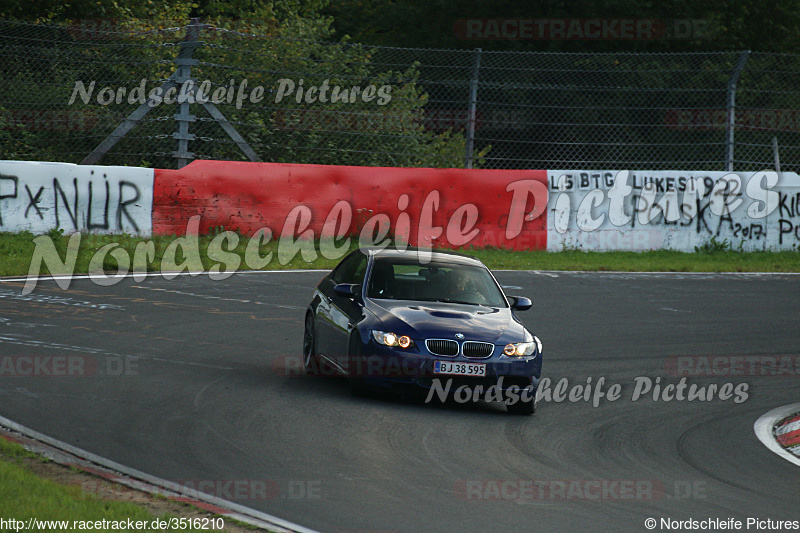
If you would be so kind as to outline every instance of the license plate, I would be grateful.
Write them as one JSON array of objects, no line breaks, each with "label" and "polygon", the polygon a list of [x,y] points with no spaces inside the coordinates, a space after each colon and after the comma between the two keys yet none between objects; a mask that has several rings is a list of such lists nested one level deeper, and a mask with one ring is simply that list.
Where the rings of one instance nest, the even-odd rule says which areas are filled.
[{"label": "license plate", "polygon": [[481,363],[465,363],[442,361],[435,361],[433,372],[437,374],[462,375],[467,376],[486,376],[486,365]]}]

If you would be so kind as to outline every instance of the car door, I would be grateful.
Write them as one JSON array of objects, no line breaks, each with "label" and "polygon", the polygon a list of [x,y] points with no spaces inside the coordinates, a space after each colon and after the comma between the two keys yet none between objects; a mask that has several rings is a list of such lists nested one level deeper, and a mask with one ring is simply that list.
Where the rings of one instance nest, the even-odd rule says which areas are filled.
[{"label": "car door", "polygon": [[342,367],[346,368],[350,332],[354,324],[358,322],[363,315],[361,296],[355,298],[338,295],[333,291],[333,287],[338,284],[354,284],[359,295],[364,282],[367,264],[367,258],[363,253],[355,252],[343,260],[327,280],[323,292],[327,296],[327,301],[321,303],[318,337],[320,341],[318,352],[332,359]]},{"label": "car door", "polygon": [[334,292],[331,303],[331,317],[333,338],[331,344],[335,351],[332,355],[343,368],[347,368],[347,357],[349,350],[349,341],[351,330],[363,318],[363,301],[361,296],[368,262],[365,255],[358,253],[357,258],[347,269],[343,269],[341,276],[333,280],[335,284],[343,283],[356,285],[355,290],[357,296],[351,297],[340,295]]}]

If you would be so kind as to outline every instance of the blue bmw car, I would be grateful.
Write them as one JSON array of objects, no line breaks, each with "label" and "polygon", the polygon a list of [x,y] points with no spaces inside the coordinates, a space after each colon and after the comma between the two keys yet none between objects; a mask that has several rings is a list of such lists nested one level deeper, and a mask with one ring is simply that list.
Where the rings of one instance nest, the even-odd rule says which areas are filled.
[{"label": "blue bmw car", "polygon": [[535,395],[541,374],[542,344],[518,319],[514,312],[530,309],[531,301],[525,297],[506,296],[489,269],[478,260],[461,254],[439,251],[359,249],[346,256],[333,271],[320,281],[306,312],[303,348],[304,364],[308,373],[317,373],[323,365],[348,378],[351,390],[357,395],[373,388],[389,388],[402,385],[422,388],[429,396],[461,392],[461,398],[484,398],[481,393],[504,402],[509,413],[532,414],[535,409]]}]

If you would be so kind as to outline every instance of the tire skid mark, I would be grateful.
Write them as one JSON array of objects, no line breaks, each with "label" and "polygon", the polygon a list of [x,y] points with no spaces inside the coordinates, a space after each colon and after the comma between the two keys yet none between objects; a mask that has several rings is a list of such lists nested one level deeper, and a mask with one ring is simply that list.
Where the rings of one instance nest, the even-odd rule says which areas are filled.
[{"label": "tire skid mark", "polygon": [[[155,337],[141,333],[121,331],[119,330],[99,329],[86,326],[73,326],[71,330],[83,330],[95,333],[106,334],[112,336],[118,337],[139,338],[148,340],[161,340],[173,343],[184,343],[189,342],[185,339],[159,336]],[[139,328],[145,330],[153,328],[153,325],[144,325]]]},{"label": "tire skid mark", "polygon": [[[138,354],[122,354],[98,348],[35,340],[23,338],[12,335],[0,335],[0,344],[8,344],[22,346],[82,353],[87,354],[124,358],[128,358],[139,362],[144,361],[153,361],[162,363],[175,364],[187,366],[195,366],[220,370],[234,370],[233,367],[204,363],[178,360],[161,357]],[[161,337],[162,340],[176,342],[175,340]]]},{"label": "tire skid mark", "polygon": [[255,300],[223,297],[205,294],[201,294],[175,289],[169,289],[153,287],[149,287],[137,285],[133,285],[131,288],[155,291],[199,298],[209,300],[225,301],[239,303],[247,303],[255,305],[267,305],[271,307],[286,309],[305,309],[304,307],[278,304],[271,302],[264,302]]},{"label": "tire skid mark", "polygon": [[39,348],[78,352],[99,355],[103,355],[117,357],[127,357],[139,360],[139,356],[128,354],[121,354],[98,348],[87,347],[46,341],[42,341],[26,338],[16,335],[0,335],[0,343]]},{"label": "tire skid mark", "polygon": [[32,328],[49,327],[58,327],[53,324],[16,321],[9,318],[0,316],[0,326],[21,328],[28,329]]},{"label": "tire skid mark", "polygon": [[[66,315],[71,319],[80,319],[100,321],[107,321],[108,317],[103,311],[95,308],[75,307],[66,306],[51,304],[43,304],[32,302],[23,303],[25,311],[20,310],[8,309],[3,310],[3,314],[23,314],[23,316],[33,316],[41,318],[51,318],[57,315]],[[42,311],[33,315],[30,310]]]},{"label": "tire skid mark", "polygon": [[12,290],[0,288],[0,299],[16,301],[51,304],[61,305],[73,307],[80,307],[104,310],[114,310],[125,311],[124,307],[119,305],[107,303],[94,303],[84,300],[78,300],[74,298],[66,296],[53,296],[33,293],[26,295],[19,294]]},{"label": "tire skid mark", "polygon": [[676,446],[680,457],[683,459],[685,463],[695,470],[722,484],[740,489],[748,493],[752,493],[756,490],[752,484],[735,482],[731,479],[720,474],[715,468],[708,466],[704,466],[702,462],[694,458],[688,450],[689,446],[687,442],[694,432],[704,428],[708,425],[711,420],[705,420],[690,427],[681,433],[677,440]]}]

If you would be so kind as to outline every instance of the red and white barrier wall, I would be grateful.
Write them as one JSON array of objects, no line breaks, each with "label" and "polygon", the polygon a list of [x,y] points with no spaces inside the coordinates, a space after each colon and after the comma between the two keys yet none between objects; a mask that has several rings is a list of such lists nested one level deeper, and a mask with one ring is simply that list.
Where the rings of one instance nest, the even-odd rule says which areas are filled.
[{"label": "red and white barrier wall", "polygon": [[100,233],[135,233],[148,235],[152,232],[153,192],[154,170],[145,168],[110,166],[86,166],[64,163],[8,161],[0,161],[0,231],[44,233],[55,228],[61,228],[68,234],[76,231]]},{"label": "red and white barrier wall", "polygon": [[[357,228],[372,217],[375,224],[386,226],[392,234],[403,236],[411,244],[495,246],[509,248],[542,249],[546,247],[546,219],[540,215],[547,204],[544,170],[483,170],[330,166],[293,164],[196,161],[180,170],[157,170],[154,189],[153,232],[159,233],[182,233],[191,215],[202,215],[201,231],[220,226],[250,235],[266,226],[275,234],[302,234],[310,230],[316,236],[337,234],[344,225]],[[538,207],[537,216],[522,220]]]},{"label": "red and white barrier wall", "polygon": [[674,171],[617,171],[548,170],[548,250],[578,249],[593,250],[636,250],[669,249],[690,252],[712,240],[721,243],[727,241],[733,248],[748,251],[771,249],[796,249],[800,243],[800,177],[795,173],[755,172],[743,173]]},{"label": "red and white barrier wall", "polygon": [[662,248],[689,251],[714,239],[744,250],[796,249],[800,243],[800,177],[794,173],[740,173],[671,171],[493,170],[361,167],[239,162],[196,161],[180,170],[168,170],[30,162],[0,161],[0,231],[46,232],[53,228],[103,233],[184,234],[191,216],[201,215],[200,232],[221,228],[250,235],[265,227],[275,236],[289,234],[317,237],[350,234],[366,226],[406,239],[413,245],[497,247],[523,249],[645,250]]},{"label": "red and white barrier wall", "polygon": [[775,438],[784,449],[795,456],[800,457],[800,413],[786,418],[779,422],[774,429]]}]

